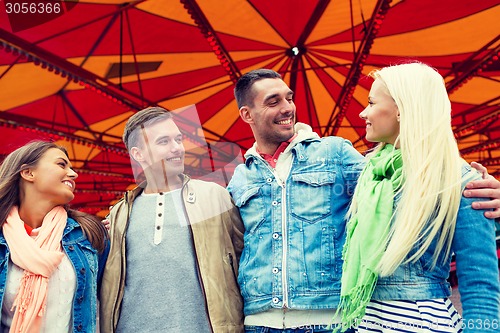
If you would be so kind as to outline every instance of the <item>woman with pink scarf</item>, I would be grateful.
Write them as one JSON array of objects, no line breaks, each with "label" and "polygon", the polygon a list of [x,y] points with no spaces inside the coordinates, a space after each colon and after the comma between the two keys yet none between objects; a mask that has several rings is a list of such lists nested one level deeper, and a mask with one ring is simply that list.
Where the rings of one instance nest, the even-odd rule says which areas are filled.
[{"label": "woman with pink scarf", "polygon": [[66,205],[74,198],[75,180],[78,175],[73,169],[66,150],[62,147],[50,142],[36,141],[19,148],[6,157],[0,167],[0,294],[1,302],[0,333],[15,332],[37,333],[42,332],[96,332],[97,289],[99,276],[104,263],[107,251],[107,234],[101,223],[89,215],[69,209]]}]

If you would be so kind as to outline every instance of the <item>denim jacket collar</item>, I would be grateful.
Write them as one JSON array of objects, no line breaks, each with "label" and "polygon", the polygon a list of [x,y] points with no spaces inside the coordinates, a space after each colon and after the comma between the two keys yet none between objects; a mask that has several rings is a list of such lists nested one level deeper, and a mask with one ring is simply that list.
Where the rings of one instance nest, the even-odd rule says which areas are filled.
[{"label": "denim jacket collar", "polygon": [[[304,153],[304,149],[302,145],[298,145],[298,143],[309,141],[319,141],[320,139],[318,134],[312,131],[311,126],[299,122],[295,124],[294,129],[297,135],[287,148],[285,149],[284,153],[291,151],[296,153],[297,158],[300,160],[304,160],[307,158],[307,154]],[[245,163],[248,167],[255,158],[262,159],[260,155],[257,151],[257,143],[255,142],[251,148],[244,155],[245,159]]]},{"label": "denim jacket collar", "polygon": [[68,217],[67,221],[66,226],[63,232],[63,237],[67,235],[69,233],[74,229],[80,227],[80,225],[72,218]]}]

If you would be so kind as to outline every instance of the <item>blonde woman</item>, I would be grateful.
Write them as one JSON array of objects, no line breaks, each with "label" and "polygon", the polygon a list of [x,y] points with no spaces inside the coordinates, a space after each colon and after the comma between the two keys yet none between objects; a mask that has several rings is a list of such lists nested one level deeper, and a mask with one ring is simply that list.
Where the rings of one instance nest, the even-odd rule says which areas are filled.
[{"label": "blonde woman", "polygon": [[[466,182],[482,177],[461,159],[451,127],[451,106],[443,79],[437,71],[421,63],[410,63],[383,68],[370,74],[375,80],[370,91],[368,105],[359,115],[366,123],[366,140],[380,143],[368,157],[368,162],[359,180],[350,209],[344,257],[341,297],[342,323],[347,326],[354,325],[357,331],[453,332],[498,331],[500,294],[494,223],[484,217],[482,212],[471,209],[471,199],[461,196]],[[450,287],[447,281],[452,253],[456,255],[457,273],[463,309],[463,320],[449,301]]]},{"label": "blonde woman", "polygon": [[28,144],[10,153],[0,166],[0,291],[1,307],[0,332],[30,333],[77,332],[95,333],[96,329],[97,303],[97,284],[106,253],[106,231],[99,221],[86,214],[68,209],[67,205],[74,197],[75,181],[77,174],[73,169],[65,149],[51,142],[37,141]]}]

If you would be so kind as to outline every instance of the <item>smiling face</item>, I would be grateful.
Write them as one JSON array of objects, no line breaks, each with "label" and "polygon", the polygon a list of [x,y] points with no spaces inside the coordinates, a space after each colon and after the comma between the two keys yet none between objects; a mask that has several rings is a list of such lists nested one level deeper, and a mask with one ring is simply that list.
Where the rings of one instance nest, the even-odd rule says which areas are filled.
[{"label": "smiling face", "polygon": [[165,119],[152,124],[143,128],[137,129],[140,131],[139,138],[139,145],[130,149],[131,156],[139,163],[146,174],[146,177],[154,177],[154,179],[148,179],[148,183],[153,181],[158,184],[161,183],[170,183],[174,180],[179,179],[178,176],[184,172],[184,160],[185,150],[182,141],[182,135],[178,127],[172,119]]},{"label": "smiling face", "polygon": [[296,109],[293,99],[293,92],[286,84],[283,80],[276,78],[267,78],[255,82],[252,87],[253,101],[253,105],[245,105],[240,108],[240,115],[242,119],[250,125],[254,134],[258,147],[262,152],[272,154],[282,142],[289,140],[294,134],[294,128]]},{"label": "smiling face", "polygon": [[73,169],[66,154],[61,150],[57,148],[49,148],[42,156],[36,165],[20,172],[23,179],[31,183],[30,191],[27,195],[34,194],[41,199],[49,201],[55,205],[63,205],[68,203],[74,198],[75,180],[78,175]]},{"label": "smiling face", "polygon": [[372,85],[368,98],[369,102],[367,107],[359,114],[359,117],[366,121],[366,139],[371,142],[381,142],[394,144],[399,134],[400,127],[399,124],[399,113],[398,108],[395,102],[388,92],[386,87],[380,79],[376,79]]}]

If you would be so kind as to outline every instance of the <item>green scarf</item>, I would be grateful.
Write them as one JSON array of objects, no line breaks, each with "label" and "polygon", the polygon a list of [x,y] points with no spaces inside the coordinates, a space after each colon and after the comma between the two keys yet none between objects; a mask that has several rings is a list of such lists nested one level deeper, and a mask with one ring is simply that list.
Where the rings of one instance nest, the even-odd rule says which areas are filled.
[{"label": "green scarf", "polygon": [[344,263],[341,283],[341,298],[339,308],[343,330],[355,325],[364,316],[366,305],[370,300],[376,284],[378,276],[376,269],[384,252],[393,210],[393,200],[395,191],[400,187],[402,179],[402,162],[401,151],[395,149],[389,143],[369,160],[359,179],[357,187],[354,195],[357,203],[357,210],[347,224],[347,237],[343,252]]}]

